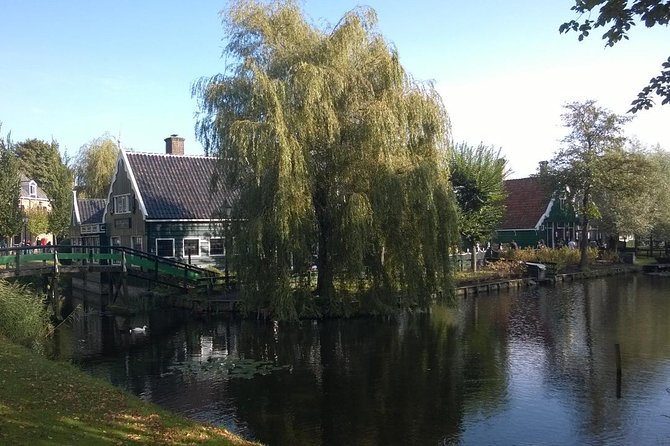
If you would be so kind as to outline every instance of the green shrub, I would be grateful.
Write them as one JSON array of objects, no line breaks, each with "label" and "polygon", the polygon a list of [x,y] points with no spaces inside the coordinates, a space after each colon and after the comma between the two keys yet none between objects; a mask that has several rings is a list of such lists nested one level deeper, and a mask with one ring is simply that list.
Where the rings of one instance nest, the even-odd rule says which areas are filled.
[{"label": "green shrub", "polygon": [[16,343],[39,350],[43,347],[43,342],[51,326],[48,314],[42,299],[25,286],[14,284],[0,279],[0,335],[1,335]]},{"label": "green shrub", "polygon": [[[562,271],[569,267],[574,267],[579,265],[580,257],[580,251],[577,249],[571,249],[567,247],[557,249],[546,248],[540,249],[527,248],[507,251],[503,253],[503,257],[512,260],[516,260],[524,262],[551,263],[555,263],[558,271]],[[588,248],[587,253],[589,264],[595,261],[598,256],[598,249],[594,248]]]}]

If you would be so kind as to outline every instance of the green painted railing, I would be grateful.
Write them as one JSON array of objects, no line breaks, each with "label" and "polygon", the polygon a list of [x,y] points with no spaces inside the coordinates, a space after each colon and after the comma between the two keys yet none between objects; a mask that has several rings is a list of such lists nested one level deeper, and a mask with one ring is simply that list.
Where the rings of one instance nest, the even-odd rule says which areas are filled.
[{"label": "green painted railing", "polygon": [[218,276],[210,271],[199,267],[120,246],[96,246],[52,245],[47,246],[27,246],[8,248],[0,248],[0,272],[7,272],[11,271],[15,273],[26,272],[30,270],[58,270],[60,266],[75,266],[86,267],[97,264],[120,267],[124,271],[140,271],[146,276],[153,276],[153,280],[158,281],[163,279],[167,276],[184,287],[203,286],[213,283]]}]

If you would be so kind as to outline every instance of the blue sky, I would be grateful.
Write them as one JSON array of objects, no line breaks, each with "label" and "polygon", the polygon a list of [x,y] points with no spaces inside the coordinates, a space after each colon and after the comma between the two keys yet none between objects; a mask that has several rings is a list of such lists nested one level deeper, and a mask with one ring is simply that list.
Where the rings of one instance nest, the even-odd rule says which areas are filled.
[{"label": "blue sky", "polygon": [[[402,64],[417,80],[434,81],[451,117],[454,140],[495,145],[509,161],[513,179],[533,174],[539,161],[551,158],[566,133],[559,120],[564,102],[591,99],[618,113],[625,113],[639,89],[660,71],[660,65],[668,56],[669,29],[633,29],[631,40],[605,50],[599,31],[581,44],[574,35],[559,35],[557,28],[562,22],[573,18],[570,0],[540,1],[527,0],[493,1],[414,0],[324,1],[302,2],[306,14],[317,24],[336,23],[343,13],[363,3],[377,10],[381,33],[398,48]],[[0,31],[0,118],[3,135],[10,130],[14,141],[29,138],[54,139],[72,156],[87,142],[107,132],[120,137],[123,145],[139,151],[163,152],[163,139],[174,132],[186,138],[186,153],[201,154],[203,149],[194,137],[196,102],[191,96],[191,84],[198,79],[224,70],[221,54],[225,42],[218,12],[226,6],[226,1],[127,0],[67,1],[8,0],[3,4]],[[627,128],[629,135],[670,150],[670,106],[640,112]]]}]

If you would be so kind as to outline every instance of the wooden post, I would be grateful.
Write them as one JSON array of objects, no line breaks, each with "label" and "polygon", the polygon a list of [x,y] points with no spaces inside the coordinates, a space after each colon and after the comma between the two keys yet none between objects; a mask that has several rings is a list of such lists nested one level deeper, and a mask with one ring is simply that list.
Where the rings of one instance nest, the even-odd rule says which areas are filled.
[{"label": "wooden post", "polygon": [[620,344],[615,344],[616,368],[616,393],[617,399],[621,399],[622,389],[622,380],[621,359]]},{"label": "wooden post", "polygon": [[54,273],[57,274],[59,273],[58,258],[57,250],[54,250],[54,269]]},{"label": "wooden post", "polygon": [[60,318],[59,309],[59,297],[58,282],[59,282],[58,278],[59,276],[57,270],[52,279],[52,306],[54,315],[57,319]]},{"label": "wooden post", "polygon": [[188,270],[185,266],[184,268],[184,288],[187,288],[188,286]]}]

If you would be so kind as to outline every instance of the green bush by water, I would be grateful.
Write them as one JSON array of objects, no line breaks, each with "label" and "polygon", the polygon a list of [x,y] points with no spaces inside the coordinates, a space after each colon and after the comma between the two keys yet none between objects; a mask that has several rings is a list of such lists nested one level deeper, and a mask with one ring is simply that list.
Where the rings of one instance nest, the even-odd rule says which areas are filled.
[{"label": "green bush by water", "polygon": [[8,282],[0,279],[0,335],[5,337],[14,342],[38,350],[42,348],[42,343],[51,327],[49,317],[42,298],[25,286]]},{"label": "green bush by water", "polygon": [[[548,248],[538,249],[528,248],[506,251],[502,256],[507,259],[525,262],[555,263],[557,271],[562,271],[569,267],[578,267],[580,259],[580,251],[577,249],[572,249],[565,247],[558,249],[552,249]],[[598,249],[589,247],[587,251],[588,263],[592,264],[598,256]]]}]

